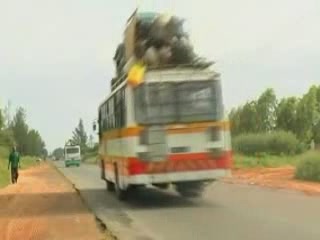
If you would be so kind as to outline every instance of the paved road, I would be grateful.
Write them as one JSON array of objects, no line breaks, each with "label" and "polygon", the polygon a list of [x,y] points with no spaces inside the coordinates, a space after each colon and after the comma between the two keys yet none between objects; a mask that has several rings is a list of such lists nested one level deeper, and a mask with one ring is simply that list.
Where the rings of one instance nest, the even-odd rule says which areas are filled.
[{"label": "paved road", "polygon": [[119,202],[113,194],[106,191],[104,182],[99,179],[100,175],[98,167],[91,165],[83,165],[79,168],[64,168],[61,163],[56,163],[60,171],[74,183],[89,206],[107,225],[122,240],[128,239],[145,240],[157,239],[162,240],[211,240],[215,239],[234,240],[283,240],[287,239],[294,240],[306,239],[311,240],[320,240],[320,198],[307,196],[294,192],[260,188],[255,186],[235,185],[220,183],[214,184],[208,188],[202,200],[194,201],[186,200],[173,193],[147,189],[140,191],[126,203]]}]

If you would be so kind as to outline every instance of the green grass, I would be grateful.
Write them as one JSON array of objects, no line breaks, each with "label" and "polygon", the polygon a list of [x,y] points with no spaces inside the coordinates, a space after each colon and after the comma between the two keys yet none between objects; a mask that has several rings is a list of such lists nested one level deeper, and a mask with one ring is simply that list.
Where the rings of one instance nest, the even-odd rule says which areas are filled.
[{"label": "green grass", "polygon": [[25,156],[26,157],[22,157],[21,162],[21,169],[23,170],[36,165],[37,163],[37,157]]},{"label": "green grass", "polygon": [[10,181],[9,182],[10,178],[9,180],[10,175],[8,170],[6,164],[4,164],[4,161],[2,157],[0,160],[0,188],[1,188],[7,185]]},{"label": "green grass", "polygon": [[234,166],[237,168],[248,168],[269,167],[275,167],[288,166],[288,165],[292,166],[296,166],[307,153],[303,154],[290,156],[292,155],[286,155],[278,156],[265,154],[261,154],[257,156],[247,156],[239,154],[235,154],[234,157]]},{"label": "green grass", "polygon": [[310,152],[303,157],[297,166],[295,174],[295,176],[297,179],[320,182],[320,152]]},{"label": "green grass", "polygon": [[8,160],[7,160],[9,153],[9,152],[8,148],[1,146],[0,147],[0,189],[8,184],[10,179],[9,178],[10,175],[8,170],[7,168],[8,164]]},{"label": "green grass", "polygon": [[92,164],[96,164],[97,162],[97,153],[95,152],[91,152],[93,153],[86,153],[84,156],[82,161],[85,163]]},{"label": "green grass", "polygon": [[[8,156],[9,152],[4,148],[0,148],[0,188],[4,187],[10,183],[10,172],[8,169]],[[26,156],[21,158],[21,169],[26,169],[33,166],[37,164],[36,159],[38,158],[34,157],[32,157]]]}]

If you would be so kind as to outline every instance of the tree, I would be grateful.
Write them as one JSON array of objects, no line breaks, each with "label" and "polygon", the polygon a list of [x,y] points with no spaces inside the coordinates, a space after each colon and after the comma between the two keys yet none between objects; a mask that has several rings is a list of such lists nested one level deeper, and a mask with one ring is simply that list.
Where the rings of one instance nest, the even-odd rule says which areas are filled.
[{"label": "tree", "polygon": [[312,86],[309,90],[307,94],[304,95],[298,105],[297,110],[297,124],[296,129],[299,139],[308,142],[315,136],[314,132],[316,127],[318,126],[320,114],[319,109],[319,104],[317,100],[318,88],[314,86]]},{"label": "tree", "polygon": [[236,136],[237,135],[241,133],[240,124],[240,113],[242,109],[243,108],[240,107],[232,109],[230,113],[229,114],[229,119],[231,123],[231,131],[232,135]]},{"label": "tree", "polygon": [[257,105],[256,101],[250,101],[252,102],[247,102],[244,106],[234,109],[230,112],[229,117],[232,127],[232,135],[238,135],[244,133],[254,133],[258,131],[256,122],[258,118],[257,113],[256,105]]},{"label": "tree", "polygon": [[0,108],[0,132],[3,128],[5,123],[4,122],[4,118],[2,110]]},{"label": "tree", "polygon": [[46,155],[45,143],[44,142],[38,131],[37,131],[33,129],[28,132],[26,146],[26,154],[32,156],[42,156]]},{"label": "tree", "polygon": [[27,150],[28,132],[28,126],[26,122],[26,114],[24,109],[20,107],[21,108],[18,108],[12,122],[10,127],[12,130],[15,141],[17,146],[19,150],[22,154],[26,154]]},{"label": "tree", "polygon": [[257,112],[257,102],[255,101],[250,101],[252,102],[248,102],[244,105],[240,114],[240,132],[243,133],[252,133],[257,132],[257,121],[258,117]]},{"label": "tree", "polygon": [[259,132],[269,132],[275,129],[276,125],[276,117],[277,99],[273,89],[269,88],[264,92],[263,92],[261,96],[258,98],[256,106],[257,116],[257,122],[256,120],[257,127]]},{"label": "tree", "polygon": [[80,119],[78,125],[73,132],[73,136],[71,140],[71,143],[75,145],[79,145],[82,153],[85,153],[87,148],[87,142],[88,138],[86,133],[84,127],[82,119]]},{"label": "tree", "polygon": [[64,153],[64,149],[62,148],[57,148],[53,151],[52,155],[57,159],[61,159],[63,157]]},{"label": "tree", "polygon": [[0,108],[0,147],[3,146],[5,146],[10,147],[13,143],[14,142],[13,135],[12,131],[9,129],[5,128],[5,121],[3,113],[3,112]]},{"label": "tree", "polygon": [[11,147],[14,143],[14,138],[13,133],[11,129],[5,129],[0,131],[0,146],[2,146]]},{"label": "tree", "polygon": [[281,129],[286,131],[290,131],[295,134],[297,134],[297,108],[299,101],[296,97],[291,97],[287,98],[283,98],[278,105],[276,113],[277,113],[277,117],[276,124],[278,129]]},{"label": "tree", "polygon": [[12,105],[10,100],[9,100],[3,111],[4,123],[5,126],[8,127],[11,125],[11,107]]},{"label": "tree", "polygon": [[317,88],[316,86],[314,91],[315,91],[317,102],[317,110],[316,117],[315,117],[312,131],[313,133],[313,138],[315,142],[315,143],[320,144],[320,84]]}]

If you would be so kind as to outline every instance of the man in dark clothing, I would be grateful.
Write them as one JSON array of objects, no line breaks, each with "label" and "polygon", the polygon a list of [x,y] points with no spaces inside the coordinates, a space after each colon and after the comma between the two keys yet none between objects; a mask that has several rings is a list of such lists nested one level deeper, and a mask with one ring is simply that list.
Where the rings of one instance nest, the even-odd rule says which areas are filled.
[{"label": "man in dark clothing", "polygon": [[12,151],[9,156],[8,171],[11,165],[11,181],[13,184],[17,183],[18,175],[18,168],[20,168],[20,156],[15,147],[14,148],[13,146]]}]

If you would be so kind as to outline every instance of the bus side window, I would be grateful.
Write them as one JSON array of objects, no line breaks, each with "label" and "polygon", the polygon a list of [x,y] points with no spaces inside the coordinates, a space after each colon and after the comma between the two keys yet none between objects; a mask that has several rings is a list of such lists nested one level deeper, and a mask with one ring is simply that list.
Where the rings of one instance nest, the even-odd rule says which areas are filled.
[{"label": "bus side window", "polygon": [[118,129],[123,128],[125,125],[125,93],[124,88],[122,88],[115,94],[114,105],[114,117],[115,125],[114,127]]},{"label": "bus side window", "polygon": [[125,89],[124,87],[121,91],[120,109],[121,113],[120,120],[121,118],[120,123],[121,121],[121,127],[125,127],[126,123],[126,114],[125,99]]},{"label": "bus side window", "polygon": [[115,126],[114,121],[114,99],[115,98],[111,97],[108,102],[108,121],[109,129],[111,129],[115,127],[114,124]]},{"label": "bus side window", "polygon": [[104,118],[103,123],[104,127],[104,131],[107,130],[107,103],[104,103],[104,107],[103,120]]},{"label": "bus side window", "polygon": [[105,130],[108,130],[109,128],[109,118],[108,120],[109,114],[108,102],[109,101],[105,102]]}]

